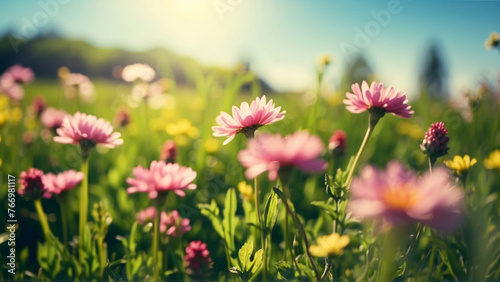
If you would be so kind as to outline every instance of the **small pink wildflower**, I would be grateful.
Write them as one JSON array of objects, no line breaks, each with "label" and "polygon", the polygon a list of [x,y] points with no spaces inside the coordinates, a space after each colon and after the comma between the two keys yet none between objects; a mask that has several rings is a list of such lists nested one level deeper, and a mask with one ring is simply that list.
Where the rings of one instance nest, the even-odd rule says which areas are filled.
[{"label": "small pink wildflower", "polygon": [[275,108],[272,98],[267,104],[265,95],[261,98],[257,97],[249,106],[247,102],[243,102],[240,107],[233,106],[232,111],[232,116],[231,116],[225,112],[221,112],[219,116],[217,116],[216,121],[218,126],[212,126],[213,136],[220,137],[229,137],[223,142],[223,146],[227,144],[232,140],[233,140],[236,134],[241,132],[247,135],[252,135],[255,130],[261,126],[271,124],[283,119],[284,117],[285,111],[280,112],[282,107]]},{"label": "small pink wildflower", "polygon": [[48,128],[52,129],[56,129],[60,127],[61,127],[62,124],[65,117],[70,117],[70,115],[64,111],[55,109],[56,108],[49,107],[43,111],[40,117],[40,119],[43,125]]},{"label": "small pink wildflower", "polygon": [[346,95],[347,99],[343,101],[346,106],[347,110],[353,113],[360,113],[367,110],[379,112],[380,116],[388,112],[404,118],[410,118],[415,111],[411,110],[411,106],[407,105],[408,100],[406,93],[402,94],[401,90],[396,90],[392,87],[385,89],[383,88],[383,84],[374,82],[369,86],[367,82],[363,81],[361,89],[358,83],[352,84],[352,93],[347,92]]},{"label": "small pink wildflower", "polygon": [[245,173],[246,179],[251,179],[267,171],[269,172],[269,180],[275,180],[278,176],[278,171],[284,167],[297,167],[303,171],[314,172],[320,172],[326,169],[327,163],[319,157],[325,148],[319,137],[310,135],[307,131],[300,131],[284,137],[279,134],[272,135],[264,133],[250,140],[249,140],[247,149],[240,151],[238,155],[238,159],[247,169]]},{"label": "small pink wildflower", "polygon": [[452,232],[462,223],[463,215],[464,195],[462,191],[449,185],[447,169],[441,168],[435,169],[432,174],[426,173],[421,179],[414,173],[405,169],[398,161],[392,161],[387,166],[386,170],[382,171],[370,166],[363,169],[359,178],[353,180],[350,190],[353,197],[347,206],[354,216],[365,218],[384,218],[388,223],[402,225],[420,222],[433,228],[446,232]]},{"label": "small pink wildflower", "polygon": [[110,123],[102,119],[92,115],[88,115],[84,113],[76,112],[74,116],[66,117],[63,121],[62,126],[56,130],[59,135],[54,137],[55,142],[66,144],[81,144],[85,143],[91,147],[98,145],[109,148],[113,148],[124,143],[120,138],[121,134],[117,132],[113,132],[113,128]]},{"label": "small pink wildflower", "polygon": [[28,199],[36,199],[41,197],[47,190],[43,182],[42,178],[44,174],[41,170],[35,168],[31,168],[26,171],[22,171],[20,174],[20,178],[19,182],[21,187],[18,189],[18,193],[22,196]]},{"label": "small pink wildflower", "polygon": [[182,197],[185,196],[185,189],[196,189],[196,184],[192,183],[196,177],[196,172],[190,168],[171,163],[167,164],[162,161],[153,161],[150,165],[150,170],[141,166],[135,167],[133,170],[133,174],[135,178],[127,178],[127,183],[132,186],[127,189],[128,194],[139,192],[143,192],[148,193],[151,199],[155,199],[159,193],[165,193],[171,191]]},{"label": "small pink wildflower", "polygon": [[46,189],[46,191],[43,196],[45,198],[51,198],[53,194],[57,194],[57,195],[75,188],[79,183],[83,180],[84,176],[82,172],[78,172],[74,170],[68,170],[58,174],[49,173],[43,176],[42,179]]},{"label": "small pink wildflower", "polygon": [[208,270],[212,268],[212,261],[210,257],[210,253],[207,248],[206,244],[199,241],[192,241],[188,246],[185,251],[186,254],[184,258],[185,263],[186,271],[189,275],[202,275]]}]

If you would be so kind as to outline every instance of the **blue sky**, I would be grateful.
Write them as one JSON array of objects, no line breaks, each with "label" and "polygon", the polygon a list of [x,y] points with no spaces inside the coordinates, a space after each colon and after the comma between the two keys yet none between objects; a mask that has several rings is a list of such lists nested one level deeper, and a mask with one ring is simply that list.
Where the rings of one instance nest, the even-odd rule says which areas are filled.
[{"label": "blue sky", "polygon": [[[492,31],[500,31],[500,1],[474,1],[386,0],[382,1],[338,0],[157,0],[134,1],[130,0],[88,1],[66,0],[11,1],[0,0],[0,31],[13,30],[19,35],[30,37],[34,31],[54,30],[64,36],[86,40],[95,45],[106,47],[120,47],[132,50],[142,50],[157,46],[167,47],[178,53],[192,57],[206,64],[229,66],[242,59],[251,59],[252,68],[277,88],[283,90],[304,90],[312,86],[316,56],[327,52],[335,59],[326,80],[334,85],[338,83],[343,67],[350,57],[343,50],[347,46],[357,47],[353,52],[363,52],[382,81],[403,89],[410,93],[416,90],[418,73],[424,52],[432,41],[439,43],[448,67],[452,92],[456,93],[483,78],[496,79],[500,70],[500,55],[497,50],[487,51],[484,47],[484,41]],[[360,31],[366,34],[368,40],[362,41]],[[377,15],[385,15],[382,20],[377,21]]]}]

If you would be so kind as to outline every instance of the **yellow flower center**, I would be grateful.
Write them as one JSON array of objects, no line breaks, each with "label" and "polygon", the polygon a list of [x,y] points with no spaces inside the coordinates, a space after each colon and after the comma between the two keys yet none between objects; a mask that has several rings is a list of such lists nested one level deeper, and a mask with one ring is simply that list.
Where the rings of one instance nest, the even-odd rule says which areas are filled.
[{"label": "yellow flower center", "polygon": [[408,187],[400,185],[398,186],[392,187],[386,190],[383,195],[383,199],[386,204],[392,208],[398,210],[405,210],[412,207],[416,204],[418,200],[418,196],[416,190],[411,187]]}]

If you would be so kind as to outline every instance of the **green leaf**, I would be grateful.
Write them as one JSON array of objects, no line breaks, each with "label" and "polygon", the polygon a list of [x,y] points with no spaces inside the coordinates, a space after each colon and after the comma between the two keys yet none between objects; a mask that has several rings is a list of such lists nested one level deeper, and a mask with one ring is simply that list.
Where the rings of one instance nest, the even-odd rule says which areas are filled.
[{"label": "green leaf", "polygon": [[252,275],[256,273],[260,268],[262,266],[263,260],[263,251],[264,250],[260,249],[255,253],[254,257],[254,261],[253,259],[252,264],[253,265],[251,269],[250,270],[252,274]]},{"label": "green leaf", "polygon": [[262,264],[263,250],[259,249],[255,254],[253,260],[250,259],[253,253],[253,241],[250,240],[243,245],[240,249],[238,253],[239,262],[240,268],[235,268],[232,270],[230,269],[231,272],[239,275],[243,278],[247,279],[258,271]]},{"label": "green leaf", "polygon": [[24,263],[23,264],[27,262],[29,257],[29,249],[30,248],[26,247],[22,249],[19,256],[20,262]]},{"label": "green leaf", "polygon": [[224,237],[230,251],[235,251],[234,241],[234,237],[237,221],[236,215],[237,203],[237,198],[236,193],[234,188],[231,188],[227,191],[223,213],[223,219],[222,223],[224,232]]},{"label": "green leaf", "polygon": [[458,279],[459,280],[463,280],[466,276],[465,272],[461,264],[456,257],[456,256],[453,252],[447,245],[443,243],[444,249],[439,249],[439,253],[443,261],[452,273],[454,277]]},{"label": "green leaf", "polygon": [[285,280],[289,280],[295,277],[295,268],[292,262],[286,261],[278,261],[280,262],[276,262],[275,265],[278,270],[278,271]]},{"label": "green leaf", "polygon": [[338,214],[335,209],[335,206],[323,201],[314,201],[310,203],[313,205],[321,208],[329,215],[335,220],[338,220],[339,218]]},{"label": "green leaf", "polygon": [[38,243],[38,251],[37,256],[38,262],[41,268],[44,275],[50,278],[55,278],[61,269],[61,261],[60,256],[56,249],[48,242],[44,243],[45,244]]},{"label": "green leaf", "polygon": [[274,226],[275,223],[277,218],[278,212],[279,196],[275,193],[271,193],[266,203],[264,214],[264,230],[265,228],[267,234],[269,234]]},{"label": "green leaf", "polygon": [[122,264],[124,264],[128,261],[124,258],[122,259],[121,259],[114,261],[110,263],[109,262],[108,268],[111,269]]},{"label": "green leaf", "polygon": [[220,218],[218,217],[219,213],[219,209],[214,199],[213,198],[210,204],[211,205],[205,204],[199,204],[197,205],[200,210],[201,210],[201,214],[207,217],[212,223],[214,230],[218,233],[221,238],[224,238],[224,230]]},{"label": "green leaf", "polygon": [[403,261],[401,265],[398,267],[393,275],[393,279],[395,279],[403,275],[406,269],[406,261]]},{"label": "green leaf", "polygon": [[164,276],[167,277],[174,274],[178,272],[178,270],[168,270],[164,272]]},{"label": "green leaf", "polygon": [[251,263],[250,258],[253,252],[253,241],[251,240],[247,242],[239,249],[238,256],[240,264],[241,270],[245,271],[249,270],[246,268],[249,267],[250,261]]},{"label": "green leaf", "polygon": [[133,262],[133,264],[131,270],[131,275],[134,276],[138,271],[143,263],[143,257],[141,256],[137,256],[137,257]]},{"label": "green leaf", "polygon": [[137,245],[136,241],[137,233],[137,221],[135,221],[131,228],[128,247],[132,255],[135,254],[136,247]]},{"label": "green leaf", "polygon": [[283,192],[280,188],[276,187],[273,187],[274,192],[278,195],[280,199],[283,199]]}]

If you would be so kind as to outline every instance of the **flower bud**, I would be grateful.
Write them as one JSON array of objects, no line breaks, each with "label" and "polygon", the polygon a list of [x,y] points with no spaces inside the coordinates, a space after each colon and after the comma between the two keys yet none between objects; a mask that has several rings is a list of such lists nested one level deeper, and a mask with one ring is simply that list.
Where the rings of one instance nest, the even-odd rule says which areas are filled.
[{"label": "flower bud", "polygon": [[20,195],[28,199],[37,199],[42,197],[46,190],[42,180],[42,176],[44,175],[43,171],[35,168],[31,168],[27,171],[22,171],[20,175],[20,181],[21,186],[18,191]]},{"label": "flower bud", "polygon": [[346,151],[346,135],[344,131],[342,130],[336,130],[330,138],[329,141],[328,148],[329,152],[335,156],[340,157],[344,155]]},{"label": "flower bud", "polygon": [[167,163],[174,163],[176,162],[177,154],[177,149],[174,141],[172,140],[168,140],[164,145],[160,156],[160,160],[164,161]]},{"label": "flower bud", "polygon": [[432,124],[428,131],[425,133],[425,137],[421,145],[421,148],[431,159],[443,156],[447,154],[449,149],[447,146],[449,139],[447,135],[448,133],[447,129],[444,126],[444,122],[439,122]]}]

